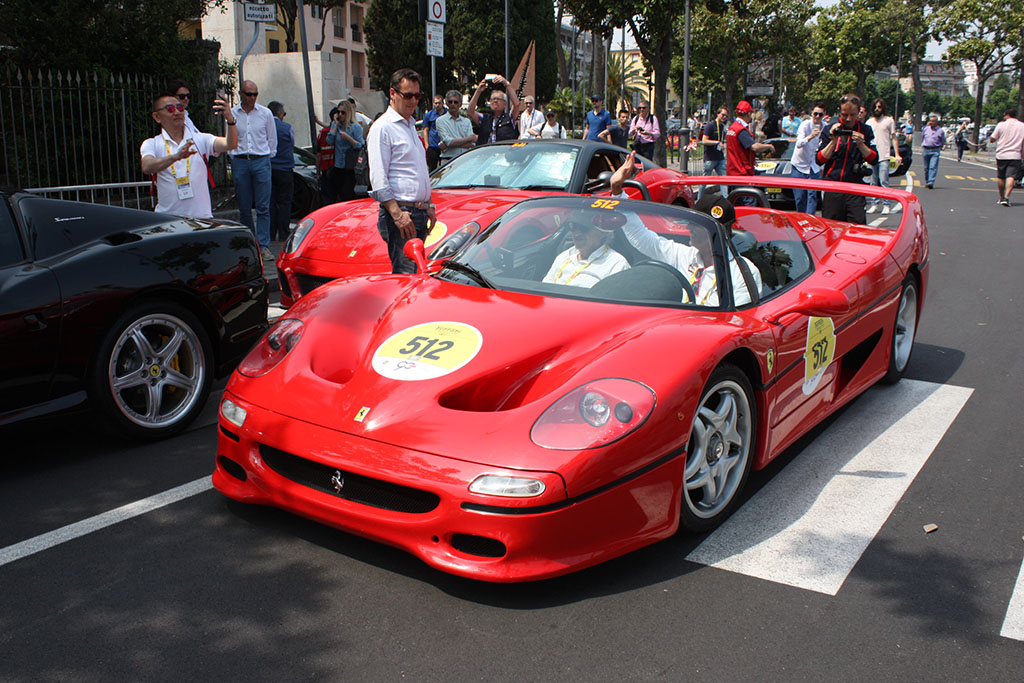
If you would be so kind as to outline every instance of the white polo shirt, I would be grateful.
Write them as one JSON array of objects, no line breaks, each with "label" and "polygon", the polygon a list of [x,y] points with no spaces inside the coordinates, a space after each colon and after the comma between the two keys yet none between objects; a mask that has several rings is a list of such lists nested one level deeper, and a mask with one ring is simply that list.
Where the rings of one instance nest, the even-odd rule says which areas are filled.
[{"label": "white polo shirt", "polygon": [[[186,127],[181,144],[174,143],[165,130],[161,130],[161,134],[144,141],[139,149],[141,157],[151,156],[158,159],[175,154],[185,145],[188,140],[192,140],[197,153],[176,162],[156,175],[158,202],[155,212],[195,218],[212,218],[212,209],[208,181],[207,166],[203,158],[213,156],[216,136],[205,133],[194,133]],[[193,196],[187,199],[179,198],[177,178],[189,178],[189,183]]]},{"label": "white polo shirt", "polygon": [[623,256],[605,244],[594,250],[589,259],[581,259],[579,250],[574,246],[558,254],[542,282],[576,286],[590,288],[605,277],[629,268],[629,263]]}]

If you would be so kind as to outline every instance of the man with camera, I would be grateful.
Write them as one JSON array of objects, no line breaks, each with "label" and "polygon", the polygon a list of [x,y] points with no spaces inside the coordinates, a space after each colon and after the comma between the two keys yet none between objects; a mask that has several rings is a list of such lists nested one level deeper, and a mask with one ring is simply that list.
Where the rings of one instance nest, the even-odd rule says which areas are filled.
[{"label": "man with camera", "polygon": [[[497,141],[517,139],[519,135],[517,124],[518,99],[507,80],[502,75],[488,74],[478,85],[467,107],[467,116],[473,124],[480,128],[476,144],[481,145]],[[492,113],[480,115],[476,108],[480,96],[487,86],[492,86],[489,103]],[[501,86],[506,88],[507,93],[492,87]],[[507,111],[509,103],[512,110]]]},{"label": "man with camera", "polygon": [[[873,145],[874,136],[871,127],[859,120],[861,101],[857,95],[847,94],[841,98],[839,119],[828,128],[821,131],[817,160],[822,166],[822,179],[827,180],[863,184],[863,177],[870,174],[870,169],[865,168],[864,164],[877,164],[879,156]],[[866,196],[841,192],[825,192],[821,209],[823,218],[846,221],[862,224],[866,223]]]}]

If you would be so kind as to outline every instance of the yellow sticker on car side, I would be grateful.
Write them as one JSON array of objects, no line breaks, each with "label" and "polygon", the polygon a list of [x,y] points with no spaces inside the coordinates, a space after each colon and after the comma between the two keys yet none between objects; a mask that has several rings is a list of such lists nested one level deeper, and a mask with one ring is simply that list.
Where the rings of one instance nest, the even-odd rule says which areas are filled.
[{"label": "yellow sticker on car side", "polygon": [[453,321],[435,321],[407,328],[391,336],[377,348],[372,358],[372,367],[378,374],[393,379],[405,381],[414,381],[438,378],[456,371],[471,361],[477,354],[482,346],[482,335],[477,328],[467,324]]},{"label": "yellow sticker on car side", "polygon": [[778,166],[778,162],[769,162],[766,161],[762,162],[757,162],[755,165],[756,170],[763,171],[767,171],[774,170]]},{"label": "yellow sticker on car side", "polygon": [[834,357],[836,342],[834,323],[831,318],[815,317],[811,316],[808,322],[808,331],[804,357],[805,361],[805,375],[802,390],[805,395],[812,393],[817,387]]},{"label": "yellow sticker on car side", "polygon": [[424,247],[428,248],[439,242],[447,233],[448,228],[442,221],[437,220],[424,241]]}]

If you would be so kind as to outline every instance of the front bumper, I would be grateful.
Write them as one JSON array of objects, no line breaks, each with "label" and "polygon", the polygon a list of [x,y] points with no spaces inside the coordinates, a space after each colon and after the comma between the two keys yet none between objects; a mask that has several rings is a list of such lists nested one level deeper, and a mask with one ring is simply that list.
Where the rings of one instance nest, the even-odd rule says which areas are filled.
[{"label": "front bumper", "polygon": [[[497,582],[536,580],[564,574],[608,560],[674,534],[677,528],[684,457],[680,455],[620,483],[568,501],[562,477],[553,472],[529,472],[497,468],[384,444],[289,418],[253,405],[225,391],[225,396],[246,409],[248,415],[241,429],[220,417],[217,458],[212,484],[223,494],[237,501],[275,506],[333,527],[406,550],[436,569],[466,577]],[[482,474],[529,476],[545,481],[546,492],[535,499],[512,499],[470,493],[468,485]]]}]

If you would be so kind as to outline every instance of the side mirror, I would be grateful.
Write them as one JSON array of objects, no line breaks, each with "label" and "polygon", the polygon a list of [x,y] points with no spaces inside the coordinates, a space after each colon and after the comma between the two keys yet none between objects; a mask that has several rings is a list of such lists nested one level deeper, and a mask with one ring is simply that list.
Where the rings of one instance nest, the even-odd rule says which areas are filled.
[{"label": "side mirror", "polygon": [[829,316],[845,314],[850,311],[850,303],[848,297],[841,291],[825,287],[815,287],[806,289],[799,294],[797,301],[765,319],[766,323],[777,324],[783,317],[791,313],[797,313],[812,316]]},{"label": "side mirror", "polygon": [[418,238],[411,238],[405,244],[403,250],[404,255],[415,263],[417,268],[418,273],[427,273],[427,266],[423,241]]}]

